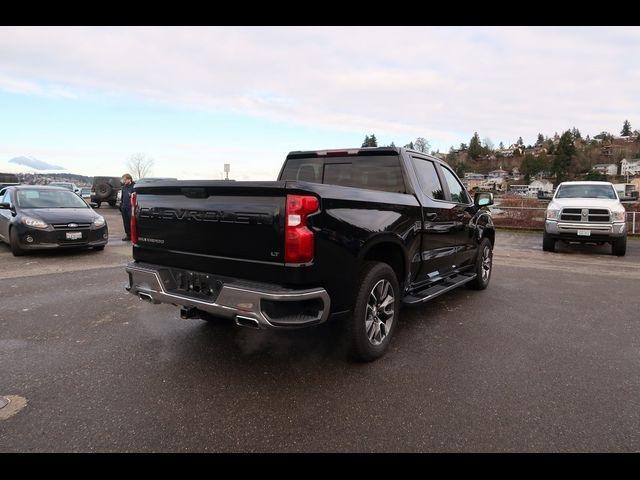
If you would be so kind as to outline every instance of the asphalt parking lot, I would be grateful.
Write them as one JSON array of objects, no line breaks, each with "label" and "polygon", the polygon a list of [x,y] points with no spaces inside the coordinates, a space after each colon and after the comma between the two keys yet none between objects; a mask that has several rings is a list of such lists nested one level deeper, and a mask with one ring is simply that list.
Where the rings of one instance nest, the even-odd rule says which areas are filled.
[{"label": "asphalt parking lot", "polygon": [[330,325],[297,332],[257,332],[226,324],[180,319],[176,307],[146,304],[125,292],[126,275],[123,268],[130,257],[130,246],[119,239],[124,235],[117,209],[101,209],[110,226],[110,243],[103,252],[46,252],[14,258],[6,245],[0,244],[0,396],[11,397],[14,412],[0,408],[0,452],[80,451],[155,452],[353,451],[452,452],[569,451],[640,451],[640,317],[637,298],[640,281],[640,240],[629,239],[627,257],[610,256],[608,246],[560,246],[558,253],[541,252],[541,233],[498,231],[492,282],[485,292],[457,289],[419,308],[405,309],[388,355],[370,365],[347,361],[337,327]]}]

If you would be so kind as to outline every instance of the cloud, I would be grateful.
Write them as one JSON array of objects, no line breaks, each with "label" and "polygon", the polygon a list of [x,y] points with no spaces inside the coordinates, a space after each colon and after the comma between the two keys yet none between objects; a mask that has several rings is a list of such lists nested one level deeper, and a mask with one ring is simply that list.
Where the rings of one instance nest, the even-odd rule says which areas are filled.
[{"label": "cloud", "polygon": [[0,34],[0,88],[27,94],[79,96],[100,93],[141,97],[192,108],[231,112],[274,118],[318,128],[386,134],[401,143],[422,135],[434,143],[468,141],[475,130],[483,137],[508,143],[521,136],[529,143],[540,131],[548,135],[576,126],[586,133],[620,129],[622,122],[640,110],[640,69],[634,61],[640,44],[640,32],[637,28],[465,27],[157,27],[1,27]]},{"label": "cloud", "polygon": [[32,168],[36,170],[65,170],[65,168],[60,166],[50,164],[32,157],[26,157],[22,156],[20,157],[16,157],[9,160],[9,163],[12,163],[26,166]]}]

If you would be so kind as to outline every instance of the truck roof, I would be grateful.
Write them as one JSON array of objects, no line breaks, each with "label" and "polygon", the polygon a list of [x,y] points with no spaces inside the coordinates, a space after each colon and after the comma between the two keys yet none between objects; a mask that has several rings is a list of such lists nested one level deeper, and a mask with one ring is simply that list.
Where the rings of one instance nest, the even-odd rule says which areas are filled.
[{"label": "truck roof", "polygon": [[304,151],[291,151],[286,158],[307,157],[333,156],[354,155],[371,155],[398,154],[402,150],[398,147],[349,147],[351,148],[327,149]]},{"label": "truck roof", "polygon": [[614,185],[610,182],[600,181],[565,181],[567,182],[563,182],[559,185],[571,184],[572,185]]}]

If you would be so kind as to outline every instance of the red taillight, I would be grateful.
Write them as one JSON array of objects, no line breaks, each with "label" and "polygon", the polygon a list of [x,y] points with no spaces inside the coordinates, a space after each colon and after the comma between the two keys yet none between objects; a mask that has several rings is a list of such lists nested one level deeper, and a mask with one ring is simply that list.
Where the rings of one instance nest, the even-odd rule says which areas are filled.
[{"label": "red taillight", "polygon": [[137,200],[137,196],[136,192],[133,192],[130,197],[131,209],[130,229],[131,237],[132,244],[137,244],[138,237],[137,234],[137,221],[136,214]]},{"label": "red taillight", "polygon": [[307,263],[312,261],[314,256],[314,234],[306,225],[308,215],[317,212],[319,208],[319,202],[317,197],[313,196],[287,195],[285,234],[285,263]]}]

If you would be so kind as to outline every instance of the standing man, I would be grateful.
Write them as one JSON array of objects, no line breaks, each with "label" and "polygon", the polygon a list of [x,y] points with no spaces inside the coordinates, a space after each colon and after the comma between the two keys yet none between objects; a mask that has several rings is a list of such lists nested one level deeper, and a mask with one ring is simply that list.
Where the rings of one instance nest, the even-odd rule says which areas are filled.
[{"label": "standing man", "polygon": [[122,241],[131,241],[130,221],[131,223],[131,200],[130,200],[135,184],[130,174],[127,173],[122,176],[122,182],[123,184],[121,194],[121,201],[120,208],[124,226],[125,236]]}]

